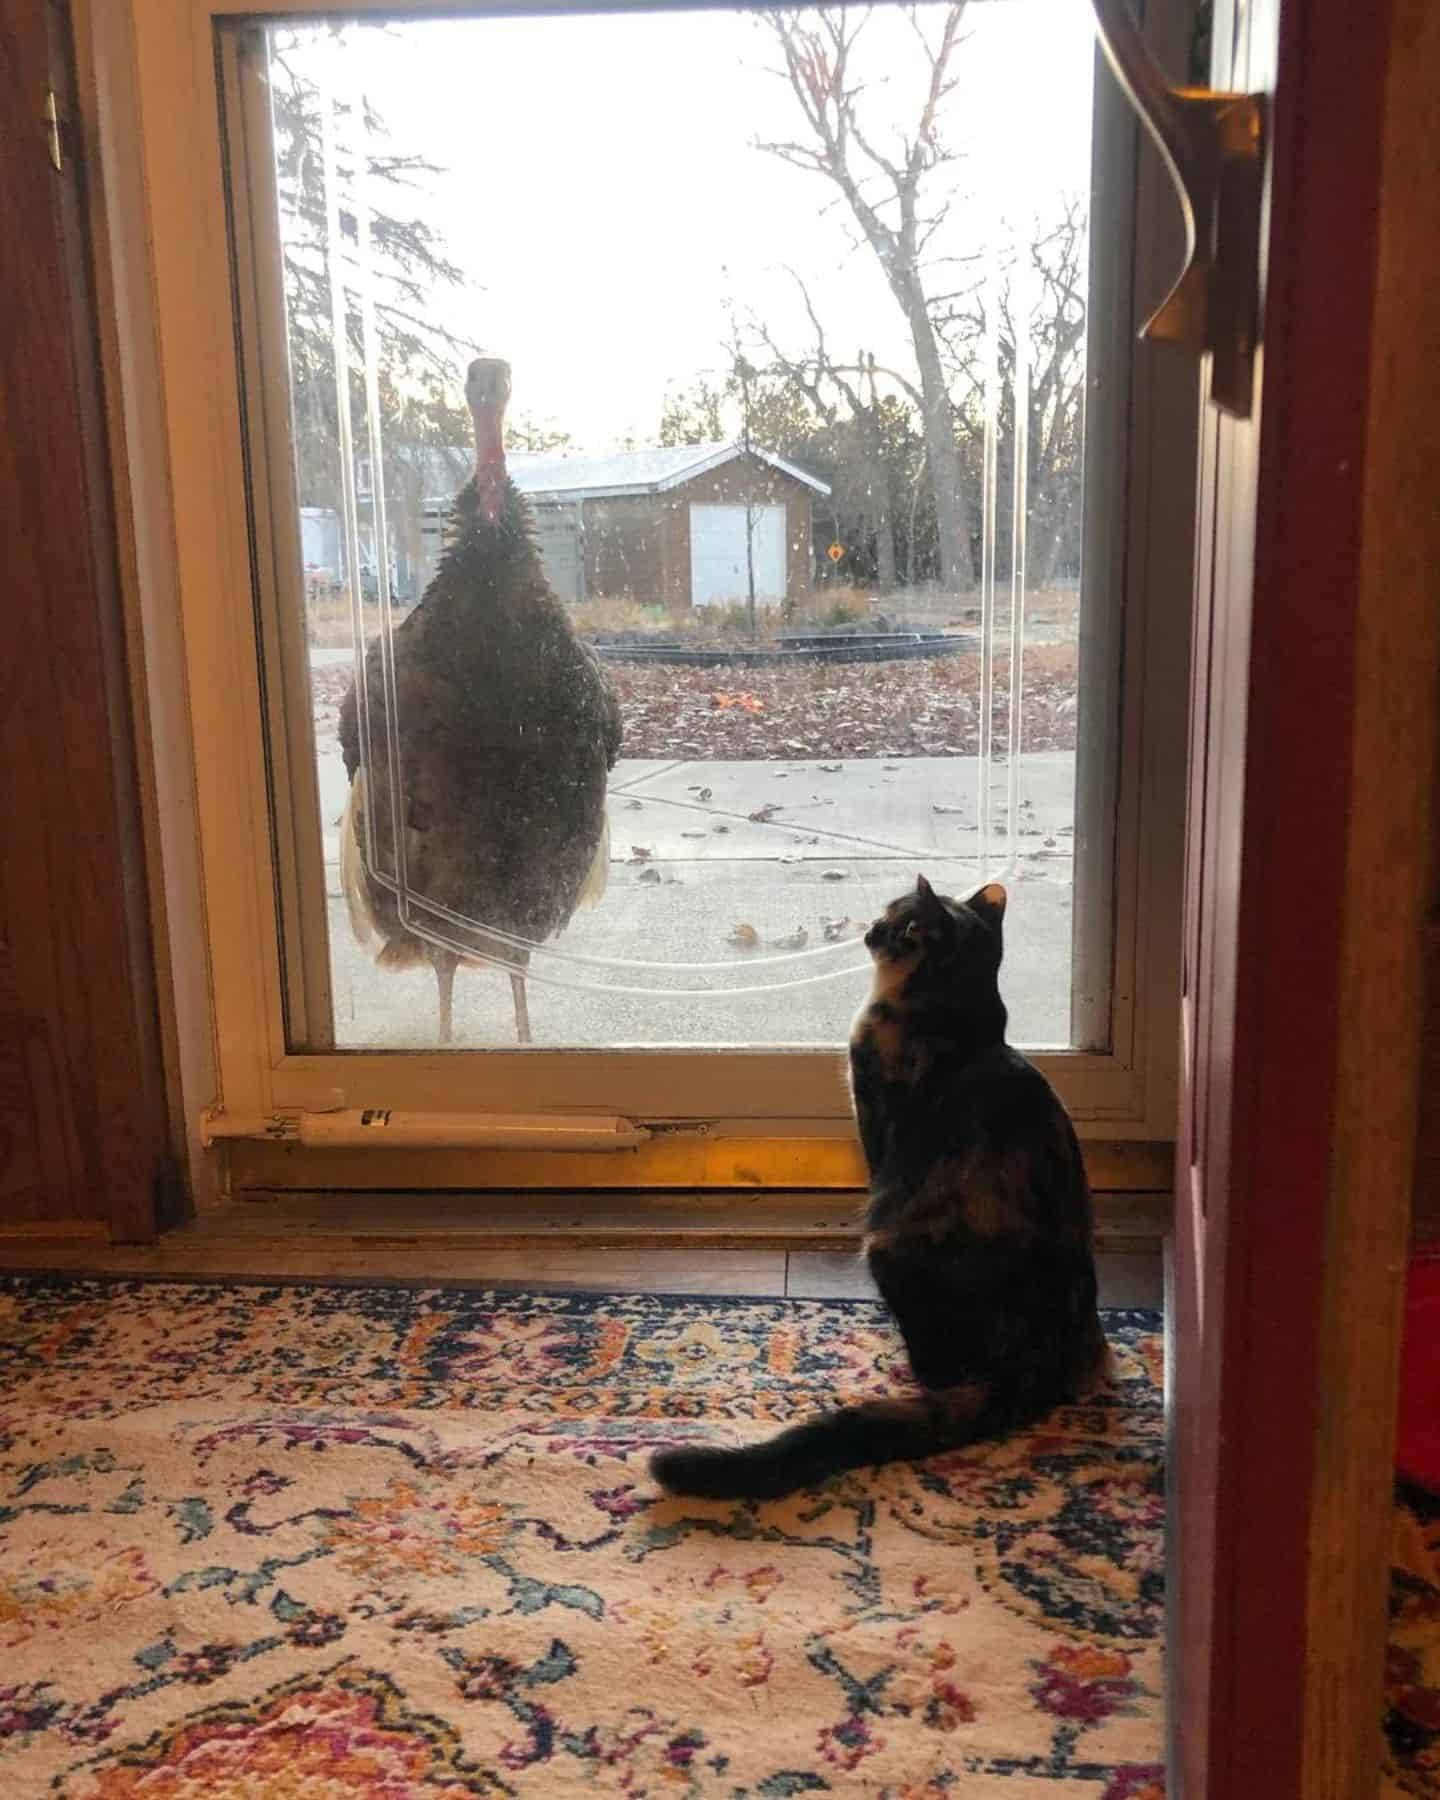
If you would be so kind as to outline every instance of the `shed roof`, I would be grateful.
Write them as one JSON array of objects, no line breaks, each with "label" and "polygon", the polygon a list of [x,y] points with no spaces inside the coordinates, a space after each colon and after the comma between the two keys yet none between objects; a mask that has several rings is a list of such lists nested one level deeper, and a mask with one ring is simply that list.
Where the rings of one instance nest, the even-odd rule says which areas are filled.
[{"label": "shed roof", "polygon": [[[745,454],[746,446],[739,441],[668,447],[653,447],[597,453],[509,452],[506,465],[516,486],[530,497],[553,496],[573,499],[663,493]],[[778,455],[752,444],[749,453],[821,495],[829,495],[829,485]]]}]

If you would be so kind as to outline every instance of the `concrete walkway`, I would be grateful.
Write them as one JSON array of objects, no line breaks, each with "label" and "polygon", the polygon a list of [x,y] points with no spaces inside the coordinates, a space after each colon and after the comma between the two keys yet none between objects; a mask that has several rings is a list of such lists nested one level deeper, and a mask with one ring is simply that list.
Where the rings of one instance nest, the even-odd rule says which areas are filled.
[{"label": "concrete walkway", "polygon": [[[922,871],[942,890],[964,894],[987,877],[1005,881],[1011,893],[1003,983],[1016,1042],[1051,1045],[1069,1040],[1074,754],[1050,753],[1022,758],[1015,835],[1007,829],[1008,770],[1002,763],[990,771],[992,829],[988,859],[982,867],[977,758],[717,763],[623,760],[612,774],[609,803],[612,859],[607,893],[596,909],[579,913],[548,955],[536,958],[529,993],[535,1043],[545,1045],[842,1043],[867,985],[868,958],[858,938],[871,918]],[[352,940],[338,883],[338,825],[348,786],[334,740],[318,757],[325,842],[337,1042],[343,1046],[425,1047],[434,1042],[435,984],[428,970],[391,974],[376,970]],[[457,1042],[476,1047],[514,1043],[509,985],[503,974],[463,970],[454,989]],[[727,941],[744,925],[760,940],[748,951]],[[604,959],[605,968],[570,963],[564,956]]]}]

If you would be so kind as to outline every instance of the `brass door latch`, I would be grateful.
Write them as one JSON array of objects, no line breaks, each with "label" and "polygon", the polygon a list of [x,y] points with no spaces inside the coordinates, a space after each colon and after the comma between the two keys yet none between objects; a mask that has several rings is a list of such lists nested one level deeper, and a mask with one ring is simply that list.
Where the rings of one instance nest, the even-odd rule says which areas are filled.
[{"label": "brass door latch", "polygon": [[1186,262],[1171,291],[1140,332],[1142,338],[1176,343],[1209,360],[1208,397],[1218,408],[1238,418],[1249,418],[1253,408],[1253,369],[1260,328],[1260,223],[1264,170],[1266,96],[1170,85],[1146,45],[1126,0],[1091,0],[1100,44],[1113,73],[1158,148],[1179,198],[1187,239]]}]

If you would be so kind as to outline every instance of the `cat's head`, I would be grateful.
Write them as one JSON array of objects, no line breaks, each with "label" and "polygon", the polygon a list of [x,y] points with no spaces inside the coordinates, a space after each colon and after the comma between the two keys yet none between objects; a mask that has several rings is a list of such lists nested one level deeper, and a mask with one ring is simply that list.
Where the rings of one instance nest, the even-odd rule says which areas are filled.
[{"label": "cat's head", "polygon": [[890,903],[865,934],[865,943],[876,963],[893,967],[897,973],[924,972],[922,978],[957,979],[995,978],[1003,952],[1002,922],[1007,898],[1003,885],[989,882],[964,901],[938,894],[922,874],[913,889]]}]

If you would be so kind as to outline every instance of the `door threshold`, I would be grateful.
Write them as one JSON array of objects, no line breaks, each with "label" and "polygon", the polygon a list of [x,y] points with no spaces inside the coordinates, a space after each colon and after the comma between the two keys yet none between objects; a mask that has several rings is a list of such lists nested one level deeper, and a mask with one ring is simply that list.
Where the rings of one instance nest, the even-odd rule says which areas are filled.
[{"label": "door threshold", "polygon": [[[191,1225],[168,1233],[153,1245],[109,1244],[78,1240],[0,1242],[0,1271],[83,1277],[139,1276],[180,1281],[270,1281],[521,1290],[530,1289],[808,1299],[876,1299],[873,1283],[853,1244],[845,1250],[718,1247],[701,1242],[662,1247],[633,1245],[587,1246],[557,1238],[504,1247],[473,1237],[468,1243],[416,1242],[404,1245],[360,1234],[345,1242],[308,1236],[212,1235]],[[1160,1239],[1108,1239],[1101,1233],[1097,1254],[1101,1307],[1161,1309],[1163,1302]]]},{"label": "door threshold", "polygon": [[[854,1192],[718,1192],[712,1190],[560,1193],[528,1192],[433,1193],[252,1190],[207,1208],[187,1229],[193,1240],[298,1243],[317,1248],[520,1250],[564,1245],[576,1248],[855,1251],[860,1238],[863,1196]],[[1151,1245],[1169,1229],[1169,1196],[1108,1194],[1097,1197],[1097,1235],[1110,1249]]]}]

